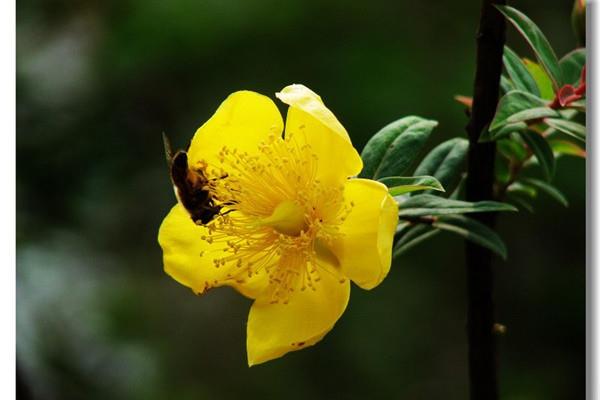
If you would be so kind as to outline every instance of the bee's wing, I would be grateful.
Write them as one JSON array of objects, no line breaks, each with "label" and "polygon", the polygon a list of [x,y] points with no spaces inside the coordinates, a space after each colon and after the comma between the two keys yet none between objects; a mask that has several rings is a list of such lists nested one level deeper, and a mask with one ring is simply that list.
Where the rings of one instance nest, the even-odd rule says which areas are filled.
[{"label": "bee's wing", "polygon": [[173,151],[171,145],[171,143],[168,137],[165,132],[162,132],[162,136],[163,140],[165,154],[166,160],[169,168],[170,170],[173,162]]}]

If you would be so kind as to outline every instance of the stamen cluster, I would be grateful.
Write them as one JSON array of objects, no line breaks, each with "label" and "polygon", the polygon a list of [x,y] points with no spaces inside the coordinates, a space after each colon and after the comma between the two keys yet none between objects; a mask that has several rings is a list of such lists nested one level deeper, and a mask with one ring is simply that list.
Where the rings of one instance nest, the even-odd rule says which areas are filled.
[{"label": "stamen cluster", "polygon": [[[351,211],[353,204],[344,204],[343,187],[328,187],[316,178],[318,158],[300,131],[297,135],[287,134],[285,139],[272,135],[258,146],[259,154],[253,155],[223,146],[219,154],[220,166],[209,171],[212,177],[209,189],[214,198],[223,206],[222,212],[208,226],[208,234],[201,238],[211,244],[214,267],[235,266],[226,278],[241,283],[254,275],[267,274],[271,301],[287,303],[292,292],[296,290],[316,290],[322,273],[332,273],[331,268],[337,268],[336,262],[324,262],[317,256],[321,247],[330,245],[334,239],[340,235],[339,226]],[[281,217],[275,212],[283,203],[286,207]]]}]

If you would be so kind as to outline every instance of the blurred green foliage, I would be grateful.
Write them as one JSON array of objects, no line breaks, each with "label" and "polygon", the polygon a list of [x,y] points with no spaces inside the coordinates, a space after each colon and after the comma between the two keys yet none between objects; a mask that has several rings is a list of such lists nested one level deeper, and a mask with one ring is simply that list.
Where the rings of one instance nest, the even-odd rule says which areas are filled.
[{"label": "blurred green foliage", "polygon": [[[227,290],[213,291],[200,299],[164,274],[156,238],[159,224],[174,201],[162,151],[161,132],[168,132],[177,147],[185,147],[197,127],[208,118],[227,94],[243,88],[270,95],[290,83],[303,83],[319,93],[349,131],[357,148],[361,149],[370,136],[389,121],[411,114],[441,121],[428,146],[463,133],[467,121],[462,107],[453,101],[454,94],[471,95],[479,2],[413,1],[191,1],[20,0],[17,4],[17,355],[22,381],[35,399],[222,399],[255,398],[318,399],[465,398],[467,391],[463,244],[458,238],[442,235],[397,259],[387,280],[373,292],[354,291],[347,311],[331,333],[317,346],[249,370],[245,360],[245,324],[249,302]],[[580,160],[562,157],[555,182],[571,200],[568,210],[549,200],[540,202],[534,214],[503,215],[498,226],[509,250],[508,262],[497,261],[496,314],[508,333],[499,339],[501,397],[508,400],[583,398],[585,376],[585,164]],[[570,25],[571,0],[540,2],[523,0],[517,6],[540,25],[560,55],[576,46]],[[520,55],[530,54],[514,32],[509,32],[509,43]]]}]

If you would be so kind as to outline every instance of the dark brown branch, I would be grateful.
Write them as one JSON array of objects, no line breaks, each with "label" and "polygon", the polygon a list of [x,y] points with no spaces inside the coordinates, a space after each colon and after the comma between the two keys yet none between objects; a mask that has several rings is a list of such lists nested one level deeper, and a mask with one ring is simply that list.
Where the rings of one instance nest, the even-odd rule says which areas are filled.
[{"label": "dark brown branch", "polygon": [[[470,143],[466,187],[466,197],[468,201],[493,199],[495,143],[477,143],[482,131],[487,128],[495,113],[499,95],[499,85],[502,68],[502,56],[505,39],[505,20],[492,4],[505,4],[504,0],[495,1],[483,0],[477,38],[477,62],[471,118],[467,127],[467,131]],[[469,353],[470,400],[496,400],[498,396],[496,350],[493,328],[494,322],[492,252],[468,241],[466,246],[467,292],[467,326]],[[479,214],[475,218],[491,227],[494,223],[494,214]]]}]

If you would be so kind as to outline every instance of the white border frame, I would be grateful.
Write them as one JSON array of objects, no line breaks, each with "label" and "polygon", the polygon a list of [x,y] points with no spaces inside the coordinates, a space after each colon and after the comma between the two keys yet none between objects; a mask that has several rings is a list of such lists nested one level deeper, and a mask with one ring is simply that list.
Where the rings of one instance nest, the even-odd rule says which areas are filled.
[{"label": "white border frame", "polygon": [[598,345],[599,297],[595,289],[600,287],[600,276],[594,267],[598,265],[598,254],[600,247],[600,238],[598,234],[599,220],[599,215],[596,208],[599,200],[598,191],[600,179],[600,162],[595,152],[598,131],[597,126],[597,117],[600,111],[600,104],[595,101],[596,95],[600,89],[600,79],[596,79],[600,70],[597,60],[600,48],[597,40],[598,26],[598,1],[588,1],[586,13],[587,21],[586,45],[587,49],[587,103],[586,124],[588,132],[586,148],[587,152],[586,171],[586,209],[587,213],[586,224],[586,241],[587,253],[586,262],[587,266],[586,275],[586,340],[587,398],[596,400],[600,399],[598,361],[600,357],[600,351]]}]

